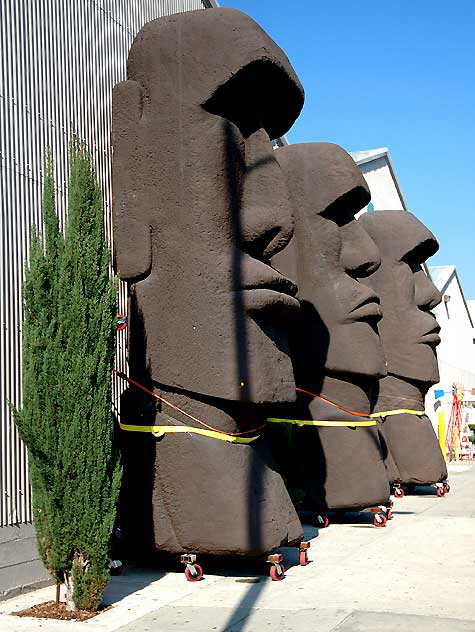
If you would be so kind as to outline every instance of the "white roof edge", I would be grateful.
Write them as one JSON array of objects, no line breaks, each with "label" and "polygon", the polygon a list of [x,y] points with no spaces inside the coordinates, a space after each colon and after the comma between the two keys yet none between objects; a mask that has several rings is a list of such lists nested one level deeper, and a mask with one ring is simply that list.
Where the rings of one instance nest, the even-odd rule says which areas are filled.
[{"label": "white roof edge", "polygon": [[272,140],[273,145],[275,149],[281,147],[287,146],[290,144],[289,143],[285,135],[284,135]]},{"label": "white roof edge", "polygon": [[388,147],[382,147],[376,149],[348,152],[357,164],[360,165],[374,161],[382,157],[385,157],[387,161],[391,175],[392,175],[397,192],[404,210],[408,210],[404,197],[402,193],[396,173],[393,166]]},{"label": "white roof edge", "polygon": [[216,0],[203,0],[203,3],[208,5],[209,6],[204,8],[220,8],[219,2]]},{"label": "white roof edge", "polygon": [[377,148],[377,149],[348,152],[352,157],[358,165],[366,163],[384,156],[390,154],[387,147]]},{"label": "white roof edge", "polygon": [[457,282],[462,298],[472,329],[474,326],[471,312],[468,306],[462,286],[458,274],[456,266],[452,264],[442,266],[429,266],[429,273],[432,269],[433,272],[437,271],[445,271],[446,275],[435,275],[434,279],[430,273],[430,277],[437,288],[443,295],[451,279],[455,278]]},{"label": "white roof edge", "polygon": [[429,273],[430,277],[433,282],[439,291],[443,294],[450,281],[454,276],[456,272],[456,267],[452,263],[447,265],[428,265]]},{"label": "white roof edge", "polygon": [[404,210],[408,211],[408,210],[404,197],[402,193],[396,173],[393,166],[390,154],[388,149],[387,154],[387,158],[390,170],[394,180],[394,182]]}]

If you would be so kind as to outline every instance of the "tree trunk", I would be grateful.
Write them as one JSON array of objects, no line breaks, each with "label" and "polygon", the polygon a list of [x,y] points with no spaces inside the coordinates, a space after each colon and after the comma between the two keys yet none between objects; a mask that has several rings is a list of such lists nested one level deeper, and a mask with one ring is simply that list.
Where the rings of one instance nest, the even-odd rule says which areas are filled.
[{"label": "tree trunk", "polygon": [[91,563],[82,553],[74,552],[74,554],[71,569],[64,572],[64,581],[66,589],[66,602],[67,610],[71,611],[81,609],[78,608],[73,599],[74,586],[73,577],[73,571],[75,566],[80,568],[81,573],[87,573]]},{"label": "tree trunk", "polygon": [[72,570],[68,570],[64,572],[64,582],[66,589],[66,607],[68,611],[73,611],[77,609],[74,603],[73,598],[73,588],[74,590],[72,575]]}]

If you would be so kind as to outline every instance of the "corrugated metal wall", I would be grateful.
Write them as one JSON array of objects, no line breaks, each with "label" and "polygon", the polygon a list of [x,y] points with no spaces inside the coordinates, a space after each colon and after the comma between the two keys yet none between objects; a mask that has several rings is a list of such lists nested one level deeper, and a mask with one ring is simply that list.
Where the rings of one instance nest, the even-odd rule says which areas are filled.
[{"label": "corrugated metal wall", "polygon": [[[32,521],[26,452],[12,423],[7,400],[18,406],[21,402],[21,342],[22,308],[21,290],[24,265],[28,252],[31,226],[40,222],[42,171],[46,147],[50,147],[54,159],[59,217],[63,221],[66,208],[68,162],[67,151],[71,131],[86,140],[94,156],[97,172],[104,194],[107,230],[111,228],[110,141],[111,92],[114,84],[124,78],[127,54],[133,38],[143,24],[159,16],[212,6],[207,0],[40,0],[0,0],[1,55],[0,60],[0,140],[1,166],[0,195],[2,210],[0,250],[1,268],[0,396],[1,400],[0,441],[0,526]],[[118,365],[124,369],[125,334],[119,334]],[[121,302],[125,303],[125,288],[121,287]]]}]

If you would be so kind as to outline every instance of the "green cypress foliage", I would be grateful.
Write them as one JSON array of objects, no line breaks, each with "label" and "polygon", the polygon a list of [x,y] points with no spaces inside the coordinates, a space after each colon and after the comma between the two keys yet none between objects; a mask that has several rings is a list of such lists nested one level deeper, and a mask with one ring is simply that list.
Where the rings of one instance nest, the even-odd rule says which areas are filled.
[{"label": "green cypress foliage", "polygon": [[44,239],[34,232],[24,286],[23,358],[23,408],[14,414],[20,435],[29,450],[34,515],[40,553],[47,569],[56,580],[66,583],[70,600],[77,609],[96,610],[108,580],[108,545],[114,523],[122,470],[115,445],[112,418],[111,376],[115,350],[116,280],[110,278],[109,264],[110,254],[104,236],[103,213],[101,194],[88,153],[77,140],[70,146],[70,170],[67,220],[64,235],[60,231],[55,210],[54,185],[51,162],[47,165],[43,196]]}]

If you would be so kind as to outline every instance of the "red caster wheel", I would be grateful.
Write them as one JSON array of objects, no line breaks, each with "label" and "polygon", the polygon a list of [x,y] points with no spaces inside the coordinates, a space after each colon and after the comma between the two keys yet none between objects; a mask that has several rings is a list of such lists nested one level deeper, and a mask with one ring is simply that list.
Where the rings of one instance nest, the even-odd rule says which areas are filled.
[{"label": "red caster wheel", "polygon": [[110,561],[109,570],[109,574],[112,576],[118,576],[122,574],[123,570],[123,565],[121,561],[119,560],[112,560]]},{"label": "red caster wheel", "polygon": [[197,564],[188,564],[185,569],[185,573],[186,579],[190,582],[195,582],[201,580],[203,576],[203,571],[201,567]]},{"label": "red caster wheel", "polygon": [[285,577],[285,569],[282,563],[275,563],[277,564],[272,564],[270,568],[270,576],[273,581],[282,581]]},{"label": "red caster wheel", "polygon": [[405,495],[405,493],[403,489],[399,487],[398,487],[394,489],[394,496],[397,498],[403,498]]},{"label": "red caster wheel", "polygon": [[308,550],[310,547],[311,543],[308,541],[301,541],[299,547],[299,564],[302,566],[306,566],[308,563]]},{"label": "red caster wheel", "polygon": [[375,513],[373,519],[373,523],[375,527],[382,527],[386,526],[387,522],[387,517],[383,514],[385,513]]},{"label": "red caster wheel", "polygon": [[325,515],[319,514],[317,517],[317,527],[320,528],[327,528],[329,525],[329,518]]},{"label": "red caster wheel", "polygon": [[387,520],[392,520],[393,518],[393,513],[391,509],[389,509],[386,514]]},{"label": "red caster wheel", "polygon": [[121,331],[127,328],[127,316],[123,314],[118,314],[117,316],[116,327],[116,331]]},{"label": "red caster wheel", "polygon": [[444,483],[443,485],[444,493],[446,494],[450,492],[450,485],[448,483]]},{"label": "red caster wheel", "polygon": [[445,489],[442,487],[438,487],[437,490],[437,496],[442,497],[446,494]]}]

